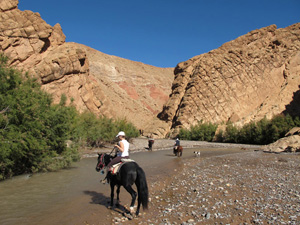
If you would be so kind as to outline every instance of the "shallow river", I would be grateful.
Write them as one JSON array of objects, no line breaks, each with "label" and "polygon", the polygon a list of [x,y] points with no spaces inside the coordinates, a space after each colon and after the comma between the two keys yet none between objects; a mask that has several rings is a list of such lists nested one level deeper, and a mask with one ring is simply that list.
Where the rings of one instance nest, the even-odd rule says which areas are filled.
[{"label": "shallow river", "polygon": [[[107,208],[110,194],[110,190],[109,185],[104,185],[98,182],[105,177],[94,170],[97,162],[96,158],[86,158],[74,164],[71,168],[57,172],[36,174],[32,176],[27,175],[19,176],[14,178],[0,183],[0,225],[9,225],[22,224],[26,225],[49,224],[85,224],[89,223],[100,224],[104,224],[111,219],[109,211]],[[151,152],[139,152],[130,154],[132,158],[145,170],[149,187],[153,181],[159,179],[164,179],[172,174],[174,170],[183,166],[183,163],[188,162],[189,158],[195,157],[193,153],[197,149],[184,149],[183,157],[179,158],[173,156],[172,150],[166,150]],[[240,149],[201,149],[201,156],[198,160],[202,160],[207,157],[240,152]],[[120,197],[123,204],[129,203],[129,195],[122,187]]]}]

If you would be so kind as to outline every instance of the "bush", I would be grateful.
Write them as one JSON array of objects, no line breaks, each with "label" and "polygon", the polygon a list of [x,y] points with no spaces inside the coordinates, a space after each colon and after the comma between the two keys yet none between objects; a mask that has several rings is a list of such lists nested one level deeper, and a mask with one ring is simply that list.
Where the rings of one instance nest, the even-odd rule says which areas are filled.
[{"label": "bush", "polygon": [[237,143],[238,141],[238,136],[239,130],[234,126],[231,123],[227,125],[225,132],[223,135],[224,135],[223,140],[223,142],[232,143]]},{"label": "bush", "polygon": [[[115,138],[116,134],[121,130],[125,131],[128,137],[137,137],[139,134],[138,130],[130,123],[123,119],[114,121],[105,117],[98,117],[88,112],[81,114],[72,106],[66,106],[66,96],[62,95],[60,103],[56,105],[52,104],[52,99],[50,95],[42,91],[38,82],[27,74],[22,76],[20,72],[6,66],[7,58],[0,54],[0,180],[5,178],[24,173],[31,173],[41,171],[51,171],[67,167],[74,161],[79,159],[78,149],[78,145],[99,146],[104,142],[112,142]],[[67,147],[66,143],[70,140],[73,143],[71,147]]]},{"label": "bush", "polygon": [[0,72],[0,104],[1,108],[0,121],[0,166],[1,170],[0,179],[24,173],[30,173],[46,169],[51,166],[55,158],[60,156],[62,159],[59,168],[64,167],[70,164],[70,158],[74,159],[78,159],[78,153],[73,149],[67,148],[65,142],[70,138],[72,133],[70,129],[77,113],[74,107],[65,107],[64,97],[59,105],[52,105],[52,99],[50,95],[42,91],[37,81],[26,74],[23,78],[19,71],[6,67],[6,58],[1,55]]},{"label": "bush", "polygon": [[[283,137],[290,129],[296,126],[300,126],[300,121],[299,117],[294,117],[294,118],[289,115],[276,115],[273,119],[269,120],[265,118],[257,122],[251,122],[247,124],[240,128],[236,127],[231,123],[228,123],[225,131],[222,131],[216,135],[216,140],[220,142],[232,143],[255,144],[263,145],[267,144],[272,143]],[[179,136],[182,139],[189,140],[208,141],[212,141],[216,131],[217,125],[209,123],[203,123],[201,122],[195,126],[193,126],[189,129],[180,129]]]},{"label": "bush", "polygon": [[296,126],[299,126],[299,117],[292,118],[290,115],[279,115],[270,120],[265,118],[257,122],[250,122],[249,124],[245,124],[242,128],[235,128],[232,124],[228,124],[224,133],[222,137],[224,142],[238,143],[251,144],[258,144],[263,145],[267,144],[272,143],[283,137],[290,129]]},{"label": "bush", "polygon": [[217,127],[217,125],[210,123],[203,123],[202,121],[197,124],[197,125],[189,127],[191,128],[189,129],[180,129],[179,134],[180,139],[190,140],[205,141],[212,141],[213,137],[214,137]]},{"label": "bush", "polygon": [[[93,146],[99,147],[103,142],[112,142],[115,138],[116,134],[121,130],[125,131],[129,138],[138,136],[139,132],[132,124],[123,119],[114,121],[105,117],[98,117],[89,112],[79,114],[73,106],[66,106],[66,96],[62,94],[60,103],[56,105],[52,104],[52,99],[50,95],[40,89],[40,84],[26,73],[23,77],[20,72],[7,66],[7,58],[0,54],[0,180],[5,178],[24,173],[29,173],[41,171],[51,171],[67,167],[74,161],[79,159],[78,148],[79,145]],[[72,146],[67,148],[66,141],[72,141]]]},{"label": "bush", "polygon": [[134,127],[132,123],[127,122],[125,119],[114,120],[106,117],[100,116],[98,117],[90,112],[85,112],[80,115],[77,124],[77,133],[75,136],[77,137],[77,141],[80,141],[82,145],[93,147],[100,147],[107,143],[112,143],[115,139],[118,132],[122,130],[126,133],[127,138],[131,139],[130,138],[139,136],[139,131]]}]

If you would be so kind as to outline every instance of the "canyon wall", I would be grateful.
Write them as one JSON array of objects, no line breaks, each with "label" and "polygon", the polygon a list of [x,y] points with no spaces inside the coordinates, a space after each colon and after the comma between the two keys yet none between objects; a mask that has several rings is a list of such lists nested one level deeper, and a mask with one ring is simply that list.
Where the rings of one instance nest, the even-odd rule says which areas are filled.
[{"label": "canyon wall", "polygon": [[39,14],[31,11],[19,11],[18,6],[18,0],[0,0],[0,51],[9,57],[9,64],[38,78],[42,88],[53,95],[54,103],[58,103],[62,94],[68,96],[68,104],[72,100],[77,109],[81,112],[87,110],[99,115],[103,115],[113,118],[124,118],[131,122],[146,135],[152,134],[157,137],[175,136],[181,128],[187,128],[202,121],[223,124],[230,122],[240,126],[251,121],[257,121],[264,117],[271,118],[279,113],[295,115],[300,115],[300,23],[279,29],[274,25],[252,31],[209,52],[192,58],[185,62],[179,63],[176,68],[160,68],[106,54],[83,45],[75,43],[65,42],[65,36],[60,25],[50,26],[43,20]]},{"label": "canyon wall", "polygon": [[105,54],[80,44],[75,43],[65,42],[65,36],[60,25],[51,26],[44,21],[39,13],[35,13],[31,11],[22,11],[18,9],[18,0],[0,0],[0,51],[8,56],[10,65],[25,72],[29,72],[30,75],[37,77],[42,86],[42,88],[53,95],[54,103],[58,103],[62,94],[66,94],[69,104],[72,99],[73,103],[80,112],[87,110],[99,115],[103,115],[113,118],[120,118],[125,119],[133,123],[137,128],[142,129],[162,110],[162,106],[166,102],[171,91],[171,84],[174,78],[173,68],[160,68]]},{"label": "canyon wall", "polygon": [[158,116],[160,120],[155,121],[148,129],[156,132],[158,136],[164,136],[168,134],[176,135],[180,128],[188,128],[192,125],[196,125],[199,121],[210,122],[221,124],[229,121],[237,125],[242,125],[251,121],[257,121],[264,117],[271,118],[275,115],[282,113],[294,115],[300,115],[300,97],[299,93],[300,77],[300,22],[285,28],[279,29],[274,25],[252,31],[209,52],[192,58],[185,62],[179,63],[175,69],[175,79],[173,83],[171,96]]}]

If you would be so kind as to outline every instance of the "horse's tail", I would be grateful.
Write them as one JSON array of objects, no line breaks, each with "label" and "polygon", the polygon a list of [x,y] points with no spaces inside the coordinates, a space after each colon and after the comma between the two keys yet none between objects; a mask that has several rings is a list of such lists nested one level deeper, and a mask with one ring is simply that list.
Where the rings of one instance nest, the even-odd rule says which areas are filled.
[{"label": "horse's tail", "polygon": [[148,208],[148,189],[146,178],[146,176],[142,168],[141,167],[137,167],[137,176],[136,183],[138,194],[138,202],[139,200],[142,204],[144,210]]}]

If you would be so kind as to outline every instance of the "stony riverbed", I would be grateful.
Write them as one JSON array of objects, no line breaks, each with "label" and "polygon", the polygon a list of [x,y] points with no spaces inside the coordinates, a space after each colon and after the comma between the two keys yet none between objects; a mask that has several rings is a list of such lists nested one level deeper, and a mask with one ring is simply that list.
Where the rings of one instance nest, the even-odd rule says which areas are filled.
[{"label": "stony riverbed", "polygon": [[232,224],[300,224],[300,154],[275,154],[265,153],[261,151],[246,151],[244,152],[208,158],[196,157],[185,163],[183,169],[175,169],[174,176],[170,176],[167,180],[157,181],[148,186],[151,200],[148,212],[130,220],[127,216],[121,217],[118,213],[113,218],[112,223],[117,224]]}]

